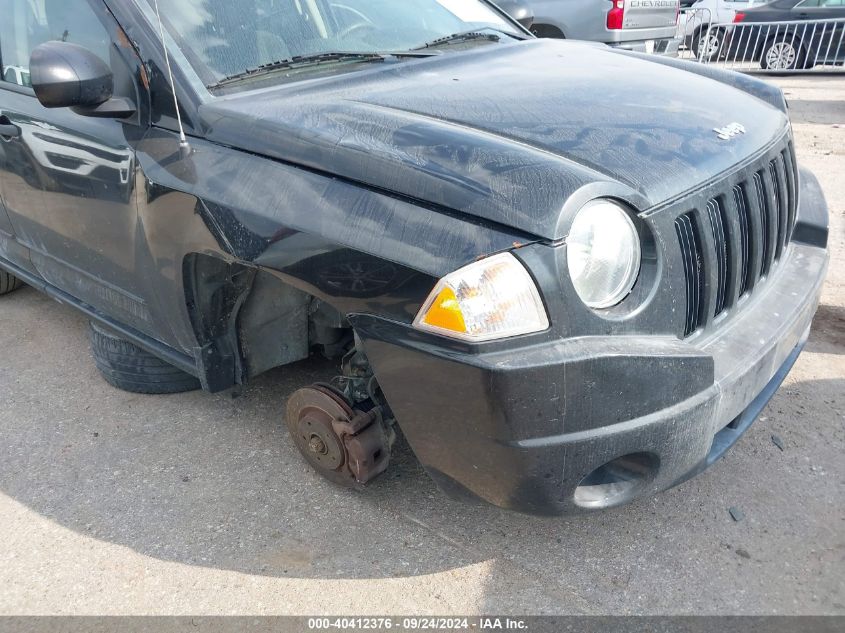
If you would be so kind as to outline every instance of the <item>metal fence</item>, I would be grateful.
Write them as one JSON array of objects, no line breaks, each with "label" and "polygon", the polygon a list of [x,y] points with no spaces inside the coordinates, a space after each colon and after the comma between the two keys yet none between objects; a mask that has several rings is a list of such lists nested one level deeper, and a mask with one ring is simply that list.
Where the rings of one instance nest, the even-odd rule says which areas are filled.
[{"label": "metal fence", "polygon": [[845,18],[839,19],[736,23],[725,24],[710,23],[704,36],[697,47],[694,55],[701,63],[715,64],[732,70],[777,73],[804,71],[843,71],[845,60]]},{"label": "metal fence", "polygon": [[713,20],[711,10],[707,8],[685,8],[680,11],[676,36],[679,42],[679,55],[683,58],[689,58],[698,59],[700,53],[705,54],[704,49],[710,25]]}]

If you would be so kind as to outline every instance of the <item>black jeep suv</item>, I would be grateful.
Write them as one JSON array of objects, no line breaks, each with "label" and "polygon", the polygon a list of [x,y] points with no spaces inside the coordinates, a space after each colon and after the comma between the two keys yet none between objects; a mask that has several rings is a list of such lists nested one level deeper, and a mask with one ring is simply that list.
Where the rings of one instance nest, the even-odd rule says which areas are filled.
[{"label": "black jeep suv", "polygon": [[339,359],[340,374],[331,383],[306,386],[288,399],[286,421],[295,444],[315,469],[340,484],[361,485],[387,469],[397,424],[429,474],[450,494],[525,512],[549,514],[614,506],[677,484],[718,459],[746,430],[790,370],[808,334],[827,264],[827,207],[814,176],[797,167],[786,105],[781,91],[754,79],[688,63],[575,42],[537,40],[493,4],[480,0],[47,0],[0,0],[3,77],[30,77],[32,86],[0,81],[0,294],[27,283],[89,316],[94,360],[112,385],[143,393],[230,389],[267,370],[322,353]]}]

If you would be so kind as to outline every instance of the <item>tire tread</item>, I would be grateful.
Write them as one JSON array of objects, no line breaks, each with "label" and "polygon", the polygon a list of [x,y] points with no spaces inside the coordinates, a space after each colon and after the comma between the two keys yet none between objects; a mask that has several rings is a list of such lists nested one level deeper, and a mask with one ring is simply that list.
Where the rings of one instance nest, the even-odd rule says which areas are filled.
[{"label": "tire tread", "polygon": [[108,383],[115,387],[129,392],[143,394],[174,394],[201,389],[199,379],[171,365],[131,343],[107,332],[92,323],[90,327],[90,339],[92,353],[96,366]]},{"label": "tire tread", "polygon": [[24,284],[21,280],[7,272],[0,270],[0,296],[10,293],[20,288]]}]

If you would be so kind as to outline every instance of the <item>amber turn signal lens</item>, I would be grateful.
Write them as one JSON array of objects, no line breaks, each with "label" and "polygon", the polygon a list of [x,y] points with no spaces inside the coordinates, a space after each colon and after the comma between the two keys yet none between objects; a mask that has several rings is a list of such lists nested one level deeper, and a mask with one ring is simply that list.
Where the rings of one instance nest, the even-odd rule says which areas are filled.
[{"label": "amber turn signal lens", "polygon": [[445,287],[440,292],[435,299],[425,316],[423,322],[428,325],[434,327],[461,333],[466,333],[466,326],[462,312],[457,298],[453,290],[449,287]]}]

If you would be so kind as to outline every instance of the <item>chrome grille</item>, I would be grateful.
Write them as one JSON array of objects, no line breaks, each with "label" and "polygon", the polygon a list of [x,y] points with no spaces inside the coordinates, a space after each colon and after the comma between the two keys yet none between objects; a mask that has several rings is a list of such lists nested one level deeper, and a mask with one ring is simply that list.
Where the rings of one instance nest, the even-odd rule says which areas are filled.
[{"label": "chrome grille", "polygon": [[703,328],[714,319],[731,308],[745,295],[752,293],[762,280],[769,276],[780,260],[791,238],[797,211],[797,176],[792,146],[790,142],[780,152],[745,170],[743,178],[727,180],[724,190],[708,197],[700,206],[681,215],[674,220],[683,265],[686,299],[686,312],[683,336],[688,336]]}]

